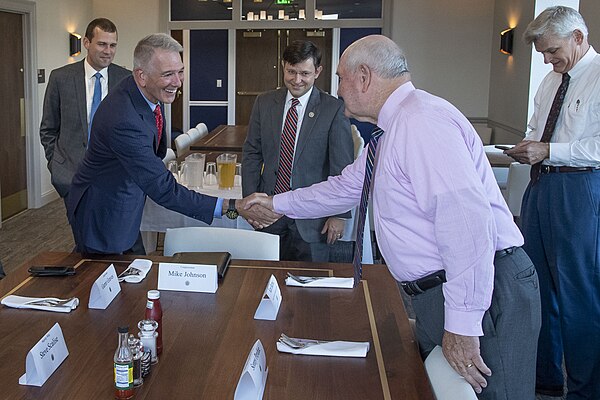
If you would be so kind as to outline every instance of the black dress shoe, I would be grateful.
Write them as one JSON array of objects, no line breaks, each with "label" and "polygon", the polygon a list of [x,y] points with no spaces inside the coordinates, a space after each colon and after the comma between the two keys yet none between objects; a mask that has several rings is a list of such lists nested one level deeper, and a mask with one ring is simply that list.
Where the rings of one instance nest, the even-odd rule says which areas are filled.
[{"label": "black dress shoe", "polygon": [[563,386],[555,385],[536,385],[536,389],[535,390],[537,394],[546,395],[546,396],[555,397],[562,397],[564,393],[564,391]]}]

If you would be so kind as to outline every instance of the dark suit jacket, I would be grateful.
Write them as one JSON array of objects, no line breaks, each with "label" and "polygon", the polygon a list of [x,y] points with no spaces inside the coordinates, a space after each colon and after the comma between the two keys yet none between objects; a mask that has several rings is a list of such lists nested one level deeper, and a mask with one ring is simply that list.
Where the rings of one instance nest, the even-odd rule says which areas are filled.
[{"label": "dark suit jacket", "polygon": [[[44,148],[52,183],[61,197],[65,197],[68,192],[73,177],[85,154],[88,138],[88,128],[86,98],[86,89],[84,61],[66,65],[51,72],[45,94],[40,132],[41,142]],[[131,75],[131,71],[112,63],[108,68],[108,86],[109,92],[125,77]]]},{"label": "dark suit jacket", "polygon": [[162,159],[166,153],[166,136],[164,128],[160,144],[157,143],[157,132],[154,114],[135,83],[134,78],[130,76],[122,81],[101,103],[94,117],[90,142],[83,161],[73,179],[67,202],[67,213],[74,235],[77,251],[92,253],[121,253],[131,248],[138,236],[146,194],[162,206],[208,223],[212,221],[217,198],[202,195],[177,184],[172,174],[164,166]]},{"label": "dark suit jacket", "polygon": [[[344,167],[353,162],[353,144],[349,120],[343,115],[344,107],[343,102],[321,91],[315,86],[308,101],[297,141],[292,170],[292,189],[309,186],[325,180],[330,176],[339,175]],[[244,197],[257,191],[273,195],[279,164],[282,125],[287,89],[282,88],[258,95],[251,114],[246,141],[243,147],[242,185]],[[305,220],[296,220],[296,225],[304,241],[314,243],[325,239],[320,232],[327,218]],[[339,216],[350,219],[350,212]]]}]

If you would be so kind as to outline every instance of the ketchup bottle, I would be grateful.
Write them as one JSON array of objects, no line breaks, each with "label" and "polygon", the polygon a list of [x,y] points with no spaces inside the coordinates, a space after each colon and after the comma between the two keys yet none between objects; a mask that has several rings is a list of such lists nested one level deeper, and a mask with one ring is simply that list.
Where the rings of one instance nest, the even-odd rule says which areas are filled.
[{"label": "ketchup bottle", "polygon": [[156,321],[158,325],[157,331],[158,335],[156,339],[157,355],[160,355],[162,351],[162,310],[160,300],[160,292],[157,290],[150,290],[147,294],[147,301],[145,313],[145,319],[150,319]]}]

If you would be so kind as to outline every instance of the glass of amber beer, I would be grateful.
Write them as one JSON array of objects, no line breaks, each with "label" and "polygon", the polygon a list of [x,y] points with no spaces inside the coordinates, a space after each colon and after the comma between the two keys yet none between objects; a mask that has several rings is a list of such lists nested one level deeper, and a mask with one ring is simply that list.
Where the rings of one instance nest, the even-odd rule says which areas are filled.
[{"label": "glass of amber beer", "polygon": [[225,153],[218,156],[217,159],[218,179],[219,189],[232,189],[234,185],[235,168],[237,159],[237,155],[228,153]]}]

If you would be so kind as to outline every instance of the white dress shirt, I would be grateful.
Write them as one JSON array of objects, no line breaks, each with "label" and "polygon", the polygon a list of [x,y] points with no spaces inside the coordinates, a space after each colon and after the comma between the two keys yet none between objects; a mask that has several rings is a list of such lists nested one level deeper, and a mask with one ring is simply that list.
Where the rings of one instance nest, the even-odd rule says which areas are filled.
[{"label": "white dress shirt", "polygon": [[99,71],[103,79],[101,80],[102,94],[101,99],[104,99],[108,93],[108,66],[97,72],[88,62],[86,57],[84,62],[86,89],[87,120],[89,124],[90,119],[90,115],[92,102],[93,99],[96,77],[93,76]]},{"label": "white dress shirt", "polygon": [[[587,52],[568,73],[571,77],[562,108],[553,134],[550,143],[550,156],[543,164],[562,166],[585,167],[600,167],[600,55],[590,46]],[[551,71],[543,80],[536,94],[534,101],[534,113],[529,123],[525,139],[539,141],[542,136],[552,103],[562,79],[562,74]]]}]

